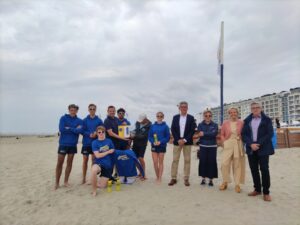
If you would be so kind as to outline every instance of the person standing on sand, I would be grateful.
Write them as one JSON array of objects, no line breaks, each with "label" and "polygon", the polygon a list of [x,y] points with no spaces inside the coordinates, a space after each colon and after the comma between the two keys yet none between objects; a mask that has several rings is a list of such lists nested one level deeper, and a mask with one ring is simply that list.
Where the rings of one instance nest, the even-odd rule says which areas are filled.
[{"label": "person standing on sand", "polygon": [[[132,150],[133,150],[140,163],[141,164],[144,171],[144,173],[146,173],[145,168],[145,162],[144,157],[148,141],[148,136],[150,128],[152,123],[148,119],[146,114],[144,113],[143,113],[139,115],[138,120],[135,125],[135,130],[133,131],[134,135],[132,138],[133,140]],[[139,176],[142,179],[147,179],[145,174],[143,178],[142,177],[142,175],[140,173]]]},{"label": "person standing on sand", "polygon": [[[254,191],[250,192],[247,196],[254,196],[261,195],[261,190],[263,187],[263,197],[264,201],[271,201],[270,190],[269,192],[270,184],[269,161],[269,156],[274,154],[274,149],[272,143],[273,131],[272,120],[262,112],[261,105],[254,101],[251,105],[251,113],[244,121],[244,126],[242,132],[242,138],[244,142],[246,147],[246,151],[253,180],[254,186]],[[261,175],[260,177],[259,169],[260,169]]]},{"label": "person standing on sand", "polygon": [[110,138],[112,141],[116,149],[120,149],[120,141],[129,141],[129,139],[127,139],[123,138],[118,135],[118,119],[119,118],[115,117],[116,111],[114,106],[109,106],[107,110],[107,117],[104,121],[104,125],[106,129],[107,134],[107,138]]},{"label": "person standing on sand", "polygon": [[106,137],[105,132],[106,130],[104,126],[99,126],[96,131],[97,133],[98,139],[94,140],[92,144],[92,149],[94,153],[95,157],[95,162],[92,167],[91,177],[92,185],[92,195],[96,197],[97,191],[97,174],[100,174],[99,187],[101,188],[105,188],[109,179],[111,178],[111,176],[113,168],[113,159],[112,155],[114,152],[114,146],[111,140],[107,138]]},{"label": "person standing on sand", "polygon": [[193,136],[195,132],[196,125],[194,117],[191,115],[187,114],[188,108],[188,103],[184,101],[179,103],[179,108],[180,114],[175,115],[172,120],[171,131],[174,138],[173,156],[173,160],[171,170],[171,180],[168,185],[171,186],[175,185],[177,183],[177,179],[178,167],[181,151],[183,151],[184,163],[184,182],[185,186],[190,186],[189,179],[190,174],[191,154],[191,148],[193,144]]},{"label": "person standing on sand", "polygon": [[101,119],[96,115],[96,110],[97,108],[95,104],[90,104],[88,107],[89,115],[85,116],[87,117],[83,119],[83,129],[82,136],[83,134],[82,144],[82,148],[81,153],[83,156],[83,162],[82,169],[83,175],[82,180],[82,184],[86,183],[86,176],[89,158],[89,155],[91,155],[92,165],[93,163],[95,158],[92,150],[92,141],[93,141],[97,138],[96,129],[98,126],[103,125],[103,123]]},{"label": "person standing on sand", "polygon": [[77,146],[79,135],[82,131],[83,124],[82,120],[77,117],[77,113],[79,109],[78,105],[72,104],[68,106],[69,114],[66,114],[60,118],[59,125],[59,132],[60,132],[58,152],[58,156],[56,168],[56,176],[55,191],[59,187],[59,183],[66,154],[67,154],[67,165],[65,171],[64,187],[69,187],[68,179],[72,169],[72,165],[74,156],[77,152]]},{"label": "person standing on sand", "polygon": [[164,156],[166,152],[167,144],[169,142],[170,136],[170,130],[167,124],[163,121],[164,117],[164,116],[163,112],[157,112],[156,117],[157,117],[157,121],[152,125],[151,125],[149,133],[148,138],[151,144],[152,157],[156,178],[157,183],[161,183],[164,166]]},{"label": "person standing on sand", "polygon": [[[120,107],[117,111],[118,119],[118,123],[119,127],[121,125],[126,125],[130,126],[131,124],[125,117],[125,113],[126,113],[125,109],[121,108]],[[120,140],[120,146],[119,150],[125,150],[130,148],[130,140],[128,141]]]},{"label": "person standing on sand", "polygon": [[216,137],[218,133],[218,125],[212,121],[212,112],[209,110],[205,110],[203,113],[203,122],[199,123],[197,131],[199,132],[197,136],[200,138],[199,143],[199,160],[198,175],[202,177],[201,185],[206,185],[206,178],[209,178],[208,186],[213,186],[213,178],[218,178],[217,157],[217,146]]},{"label": "person standing on sand", "polygon": [[231,166],[232,166],[235,185],[235,192],[240,194],[241,190],[240,185],[244,184],[245,178],[245,155],[242,142],[241,133],[243,125],[243,121],[238,118],[238,109],[232,106],[228,111],[230,119],[225,121],[222,125],[221,132],[221,141],[223,148],[221,167],[223,182],[218,189],[222,191],[226,190],[228,185],[231,181],[230,174]]}]

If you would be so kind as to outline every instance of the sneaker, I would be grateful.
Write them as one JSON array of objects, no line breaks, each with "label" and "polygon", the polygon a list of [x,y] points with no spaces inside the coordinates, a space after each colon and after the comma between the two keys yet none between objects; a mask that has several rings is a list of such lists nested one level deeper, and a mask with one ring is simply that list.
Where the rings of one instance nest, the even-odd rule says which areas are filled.
[{"label": "sneaker", "polygon": [[208,185],[210,186],[214,186],[213,182],[214,181],[210,180]]},{"label": "sneaker", "polygon": [[203,185],[205,185],[206,184],[206,180],[204,179],[203,178],[200,184]]}]

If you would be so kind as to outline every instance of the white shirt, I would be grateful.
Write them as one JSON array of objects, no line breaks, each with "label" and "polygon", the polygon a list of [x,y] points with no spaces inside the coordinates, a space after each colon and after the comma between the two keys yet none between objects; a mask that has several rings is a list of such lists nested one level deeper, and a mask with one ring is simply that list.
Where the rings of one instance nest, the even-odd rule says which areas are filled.
[{"label": "white shirt", "polygon": [[187,115],[180,115],[179,126],[180,124],[180,138],[183,138],[184,136],[185,127],[186,125]]}]

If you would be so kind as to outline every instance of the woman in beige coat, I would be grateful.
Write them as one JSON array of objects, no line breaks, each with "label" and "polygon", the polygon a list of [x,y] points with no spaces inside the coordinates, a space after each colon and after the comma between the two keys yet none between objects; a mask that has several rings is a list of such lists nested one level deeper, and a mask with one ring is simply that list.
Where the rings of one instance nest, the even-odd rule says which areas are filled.
[{"label": "woman in beige coat", "polygon": [[221,169],[223,180],[223,182],[219,188],[221,190],[227,190],[227,185],[231,182],[230,173],[231,165],[233,170],[233,176],[235,184],[235,191],[240,194],[241,190],[240,185],[244,184],[245,176],[245,156],[242,145],[241,132],[243,125],[243,121],[238,118],[238,109],[233,107],[228,110],[230,119],[225,121],[224,122],[221,129],[221,142],[223,146],[223,152],[221,165]]}]

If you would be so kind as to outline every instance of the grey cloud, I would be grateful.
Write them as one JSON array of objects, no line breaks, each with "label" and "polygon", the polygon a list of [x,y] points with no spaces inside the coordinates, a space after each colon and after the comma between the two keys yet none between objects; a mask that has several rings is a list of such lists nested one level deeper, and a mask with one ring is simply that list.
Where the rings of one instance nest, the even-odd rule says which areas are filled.
[{"label": "grey cloud", "polygon": [[[166,1],[51,1],[0,1],[1,44],[0,48],[1,132],[14,132],[17,123],[19,132],[57,131],[57,118],[66,111],[66,105],[72,102],[80,105],[80,117],[85,116],[87,104],[93,102],[99,105],[99,113],[104,117],[107,105],[111,104],[126,107],[131,120],[135,120],[140,112],[147,112],[153,121],[156,110],[164,110],[168,123],[177,111],[176,104],[181,100],[187,100],[190,104],[190,113],[196,114],[207,106],[217,106],[219,102],[219,81],[216,56],[220,32],[220,21],[225,20],[225,74],[224,85],[225,102],[251,98],[270,92],[282,91],[300,85],[299,76],[300,48],[299,44],[300,34],[300,5],[298,1]],[[13,112],[18,112],[20,107],[26,108],[20,117]]]}]

